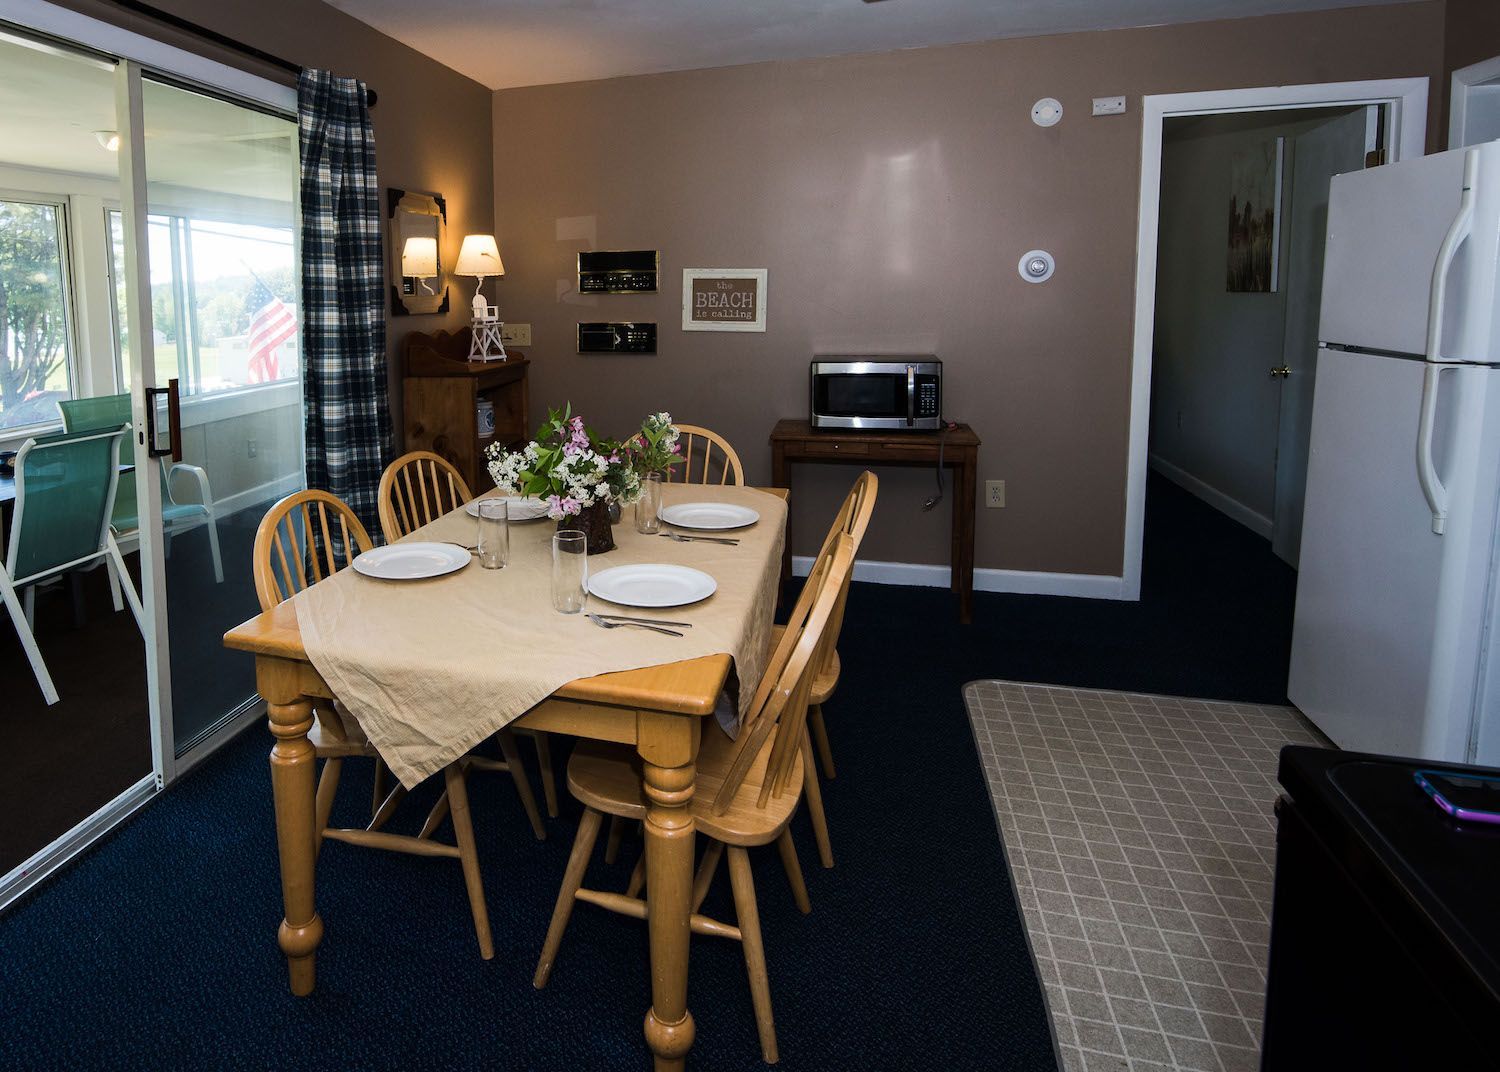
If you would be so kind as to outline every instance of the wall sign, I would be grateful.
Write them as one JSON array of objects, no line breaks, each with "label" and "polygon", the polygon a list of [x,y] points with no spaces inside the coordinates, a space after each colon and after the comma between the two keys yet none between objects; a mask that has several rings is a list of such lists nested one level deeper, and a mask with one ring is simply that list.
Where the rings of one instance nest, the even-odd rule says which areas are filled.
[{"label": "wall sign", "polygon": [[688,268],[683,270],[682,329],[689,331],[725,331],[764,332],[766,328],[767,269],[700,269]]}]

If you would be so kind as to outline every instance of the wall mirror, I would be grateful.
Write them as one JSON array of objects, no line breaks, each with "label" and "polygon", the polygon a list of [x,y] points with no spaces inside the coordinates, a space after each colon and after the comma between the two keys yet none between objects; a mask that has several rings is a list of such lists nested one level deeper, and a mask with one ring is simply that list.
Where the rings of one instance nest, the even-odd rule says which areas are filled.
[{"label": "wall mirror", "polygon": [[446,218],[446,205],[443,196],[393,188],[387,190],[389,213],[389,277],[393,315],[444,313],[449,309],[447,278],[448,270],[443,258]]}]

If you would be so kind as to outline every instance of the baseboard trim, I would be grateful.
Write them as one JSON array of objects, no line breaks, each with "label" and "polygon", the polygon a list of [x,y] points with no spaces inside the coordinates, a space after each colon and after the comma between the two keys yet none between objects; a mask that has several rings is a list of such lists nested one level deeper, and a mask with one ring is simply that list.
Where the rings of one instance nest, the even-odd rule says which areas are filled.
[{"label": "baseboard trim", "polygon": [[285,475],[237,493],[232,494],[216,500],[214,504],[216,515],[221,519],[248,508],[272,500],[278,501],[285,496],[302,489],[304,485],[303,474],[299,472]]},{"label": "baseboard trim", "polygon": [[[1016,594],[1048,595],[1111,600],[1130,600],[1137,598],[1127,593],[1124,578],[1117,576],[1075,574],[980,568],[975,570],[974,583],[976,591]],[[949,566],[898,562],[858,560],[854,568],[854,580],[891,585],[948,588],[951,582],[951,571]],[[792,556],[792,571],[795,576],[805,576],[811,571],[812,556]]]},{"label": "baseboard trim", "polygon": [[1148,458],[1150,468],[1227,516],[1245,526],[1263,538],[1271,540],[1273,529],[1273,520],[1258,512],[1155,454],[1151,454]]}]

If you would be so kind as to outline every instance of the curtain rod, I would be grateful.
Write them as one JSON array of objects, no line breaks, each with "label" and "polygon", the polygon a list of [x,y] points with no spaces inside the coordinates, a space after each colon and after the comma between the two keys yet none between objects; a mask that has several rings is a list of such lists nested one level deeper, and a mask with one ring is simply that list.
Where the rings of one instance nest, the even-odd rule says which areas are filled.
[{"label": "curtain rod", "polygon": [[[300,65],[234,39],[226,35],[140,0],[111,0],[114,4],[197,37],[293,74],[300,74],[302,69]],[[367,87],[367,105],[372,108],[377,104],[377,95],[374,90]]]}]

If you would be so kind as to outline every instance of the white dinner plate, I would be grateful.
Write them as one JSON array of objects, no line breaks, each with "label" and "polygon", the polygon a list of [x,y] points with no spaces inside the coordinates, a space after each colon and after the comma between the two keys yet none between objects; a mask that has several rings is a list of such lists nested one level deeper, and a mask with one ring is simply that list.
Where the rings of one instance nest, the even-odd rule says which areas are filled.
[{"label": "white dinner plate", "polygon": [[[528,521],[547,516],[546,502],[534,497],[504,496],[487,496],[481,498],[505,499],[509,504],[509,521]],[[476,499],[466,504],[466,510],[469,516],[478,517],[478,505],[481,499]]]},{"label": "white dinner plate", "polygon": [[456,545],[432,542],[404,542],[376,548],[357,555],[352,564],[356,571],[371,577],[394,580],[421,579],[441,576],[463,568],[470,563],[470,552]]},{"label": "white dinner plate", "polygon": [[741,528],[755,524],[759,519],[758,511],[746,506],[716,502],[691,502],[664,506],[657,511],[660,519],[676,527],[701,530],[725,530]]},{"label": "white dinner plate", "polygon": [[642,608],[662,608],[679,606],[697,602],[713,594],[717,584],[711,576],[699,570],[672,564],[633,564],[606,569],[588,578],[588,592],[600,598],[623,606]]}]

